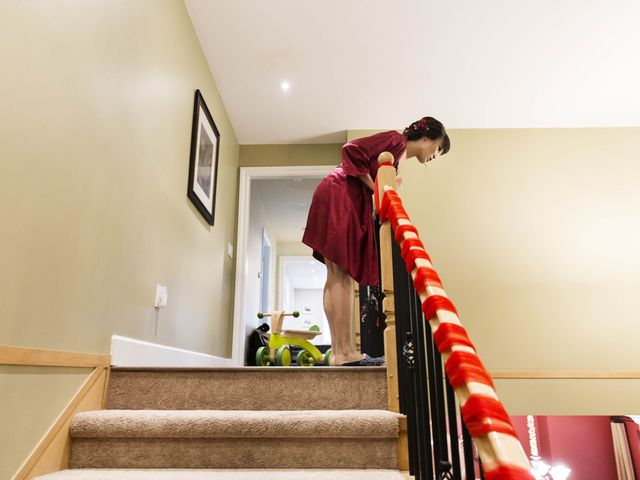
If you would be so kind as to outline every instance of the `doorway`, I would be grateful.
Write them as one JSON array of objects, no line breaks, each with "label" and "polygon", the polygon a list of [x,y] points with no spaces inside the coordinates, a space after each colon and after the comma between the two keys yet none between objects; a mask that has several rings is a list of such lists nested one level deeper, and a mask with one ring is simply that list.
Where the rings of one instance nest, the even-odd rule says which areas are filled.
[{"label": "doorway", "polygon": [[[314,263],[319,275],[325,266],[311,257],[311,250],[301,243],[308,210],[315,187],[335,166],[328,165],[315,167],[302,166],[294,167],[244,167],[240,169],[237,246],[232,359],[232,366],[241,366],[245,364],[247,340],[250,334],[260,324],[256,313],[285,308],[281,293],[284,289],[294,288],[286,305],[301,311],[300,321],[318,325],[324,333],[317,341],[325,342],[325,329],[324,312],[317,298],[318,287],[301,283],[289,276],[289,286],[283,286],[279,258],[288,256],[304,257],[308,266]],[[320,281],[324,286],[324,278],[316,276]]]},{"label": "doorway", "polygon": [[322,333],[310,341],[316,345],[331,345],[331,337],[323,306],[323,296],[327,273],[325,265],[319,262],[310,256],[297,256],[281,255],[279,259],[279,309],[287,311],[299,311],[300,317],[291,321],[292,328],[299,329],[308,329],[313,326],[318,326]]}]

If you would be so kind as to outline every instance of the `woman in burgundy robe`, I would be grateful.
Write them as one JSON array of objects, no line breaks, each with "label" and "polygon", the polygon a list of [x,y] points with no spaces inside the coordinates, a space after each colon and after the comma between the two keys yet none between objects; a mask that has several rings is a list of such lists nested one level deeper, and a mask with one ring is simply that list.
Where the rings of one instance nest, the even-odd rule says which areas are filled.
[{"label": "woman in burgundy robe", "polygon": [[401,135],[396,131],[387,131],[349,142],[342,147],[342,162],[317,186],[310,208],[305,231],[302,241],[313,249],[313,256],[327,265],[327,280],[324,290],[324,307],[332,337],[332,363],[339,365],[367,365],[379,363],[357,352],[351,340],[351,310],[353,302],[352,278],[361,284],[374,285],[378,284],[377,256],[372,215],[373,211],[372,195],[378,166],[378,155],[386,151],[393,154],[395,168],[405,153],[407,158],[415,157],[423,164],[448,151],[450,147],[449,138],[443,125],[433,117],[425,117],[408,126]]}]

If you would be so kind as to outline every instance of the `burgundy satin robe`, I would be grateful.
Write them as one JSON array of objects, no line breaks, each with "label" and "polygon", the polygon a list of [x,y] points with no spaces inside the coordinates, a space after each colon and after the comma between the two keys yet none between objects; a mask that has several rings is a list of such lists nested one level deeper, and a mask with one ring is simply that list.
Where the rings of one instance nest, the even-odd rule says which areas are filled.
[{"label": "burgundy satin robe", "polygon": [[358,177],[367,173],[375,180],[378,168],[378,155],[388,150],[394,157],[394,165],[397,169],[398,161],[406,149],[407,141],[406,137],[396,131],[387,131],[346,143],[342,149],[342,162],[318,185],[311,203],[306,226],[302,241],[313,249],[313,257],[324,263],[325,258],[335,263],[360,284],[373,285],[378,283],[377,253],[372,215],[373,211],[372,192]]}]

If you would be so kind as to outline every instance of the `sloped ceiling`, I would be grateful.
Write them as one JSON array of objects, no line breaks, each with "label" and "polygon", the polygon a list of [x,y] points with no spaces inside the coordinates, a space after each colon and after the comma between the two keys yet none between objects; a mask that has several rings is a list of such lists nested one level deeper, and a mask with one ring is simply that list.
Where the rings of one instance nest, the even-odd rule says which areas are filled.
[{"label": "sloped ceiling", "polygon": [[[450,0],[438,2],[427,0],[185,0],[203,49],[241,144],[315,143],[343,141],[346,129],[400,128],[426,114],[438,117],[450,128],[503,128],[640,126],[640,2],[636,0],[595,1],[591,0]],[[282,81],[290,81],[291,88],[285,93],[279,88]]]}]

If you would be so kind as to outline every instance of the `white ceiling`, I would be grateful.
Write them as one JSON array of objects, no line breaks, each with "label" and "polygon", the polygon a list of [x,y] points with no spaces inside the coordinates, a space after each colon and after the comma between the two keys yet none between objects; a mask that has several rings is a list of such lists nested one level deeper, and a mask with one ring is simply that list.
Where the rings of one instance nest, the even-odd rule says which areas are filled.
[{"label": "white ceiling", "polygon": [[321,179],[317,178],[287,178],[283,179],[276,178],[251,181],[252,195],[255,191],[260,195],[262,204],[269,223],[272,240],[278,242],[300,242],[306,222],[310,203],[314,192]]},{"label": "white ceiling", "polygon": [[[640,0],[442,0],[218,0],[185,0],[201,43],[234,128],[241,144],[316,142],[341,142],[347,129],[400,128],[425,114],[436,116],[450,128],[587,127],[640,126]],[[278,86],[285,79],[292,85],[285,95]]]}]

